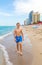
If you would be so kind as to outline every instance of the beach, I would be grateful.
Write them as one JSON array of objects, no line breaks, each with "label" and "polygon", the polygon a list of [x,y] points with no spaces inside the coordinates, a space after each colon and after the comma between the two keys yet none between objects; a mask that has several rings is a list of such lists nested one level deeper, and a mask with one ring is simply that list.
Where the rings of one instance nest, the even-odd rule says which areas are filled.
[{"label": "beach", "polygon": [[[23,55],[21,56],[17,54],[17,52],[16,52],[16,44],[14,40],[14,36],[13,36],[13,33],[9,34],[10,35],[4,36],[3,38],[0,39],[0,43],[2,45],[2,47],[5,47],[5,49],[4,50],[2,49],[4,51],[3,54],[5,60],[4,61],[5,61],[4,63],[6,62],[6,65],[42,65],[42,25],[40,25],[39,26],[35,28],[35,25],[28,25],[28,26],[23,26],[24,40],[22,45],[23,45]],[[4,52],[6,52],[4,53]],[[5,53],[7,53],[5,54]],[[0,47],[1,48],[1,47]],[[6,55],[6,56],[5,56]],[[2,60],[1,61],[2,61]]]},{"label": "beach", "polygon": [[[24,35],[23,48],[23,56],[18,55],[16,51],[16,42],[15,44],[13,33],[10,34],[6,36],[7,35],[3,36],[5,37],[0,39],[0,43],[2,47],[3,48],[4,46],[5,49],[1,49],[5,52],[3,54],[6,64],[7,65],[29,65],[27,64],[31,65],[32,61],[32,46],[28,37],[27,38],[27,34],[24,33],[26,33],[24,29],[23,28]],[[8,56],[7,57],[7,55],[8,55]]]}]

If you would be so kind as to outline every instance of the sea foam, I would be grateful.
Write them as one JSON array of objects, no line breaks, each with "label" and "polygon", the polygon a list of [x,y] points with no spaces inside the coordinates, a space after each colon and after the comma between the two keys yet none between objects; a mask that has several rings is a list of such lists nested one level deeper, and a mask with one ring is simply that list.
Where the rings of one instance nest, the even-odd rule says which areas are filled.
[{"label": "sea foam", "polygon": [[13,65],[10,61],[8,54],[8,52],[7,52],[5,47],[1,44],[0,45],[0,49],[3,51],[6,64],[7,65]]}]

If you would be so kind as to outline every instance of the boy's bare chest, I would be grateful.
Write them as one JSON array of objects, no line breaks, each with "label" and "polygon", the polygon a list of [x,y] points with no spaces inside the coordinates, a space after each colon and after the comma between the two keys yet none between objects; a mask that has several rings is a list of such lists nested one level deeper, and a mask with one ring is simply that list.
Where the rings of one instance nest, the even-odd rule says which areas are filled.
[{"label": "boy's bare chest", "polygon": [[22,30],[18,29],[17,28],[16,33],[20,33],[21,31]]}]

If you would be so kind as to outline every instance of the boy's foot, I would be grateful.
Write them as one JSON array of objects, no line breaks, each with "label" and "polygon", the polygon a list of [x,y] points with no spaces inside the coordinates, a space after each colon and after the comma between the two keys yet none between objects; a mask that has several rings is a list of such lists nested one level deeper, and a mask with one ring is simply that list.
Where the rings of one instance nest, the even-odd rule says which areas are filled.
[{"label": "boy's foot", "polygon": [[21,57],[22,56],[22,52],[20,52]]},{"label": "boy's foot", "polygon": [[21,52],[17,51],[18,54]]}]

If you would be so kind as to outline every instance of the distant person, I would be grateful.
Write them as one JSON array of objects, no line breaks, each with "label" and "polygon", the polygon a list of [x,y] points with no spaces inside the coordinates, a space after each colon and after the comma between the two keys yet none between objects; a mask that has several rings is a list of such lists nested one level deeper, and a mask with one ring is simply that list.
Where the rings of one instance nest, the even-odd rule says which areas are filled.
[{"label": "distant person", "polygon": [[18,24],[17,22],[16,27],[16,29],[14,31],[14,35],[15,41],[17,45],[17,54],[18,52],[21,56],[22,54],[22,42],[24,39],[24,37],[22,29],[19,22]]}]

